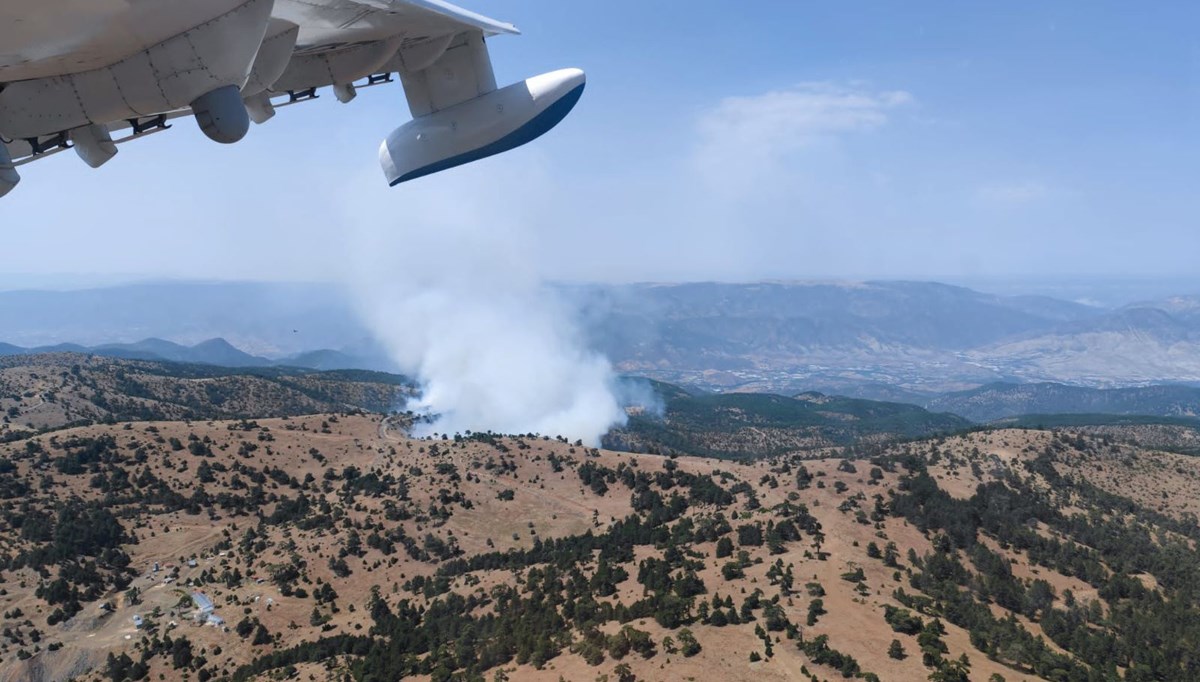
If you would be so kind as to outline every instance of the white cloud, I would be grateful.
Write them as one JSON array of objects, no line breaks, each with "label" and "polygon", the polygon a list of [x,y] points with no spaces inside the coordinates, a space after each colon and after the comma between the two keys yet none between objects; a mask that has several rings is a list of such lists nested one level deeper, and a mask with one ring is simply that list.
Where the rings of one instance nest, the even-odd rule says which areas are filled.
[{"label": "white cloud", "polygon": [[697,145],[693,160],[695,168],[713,185],[739,192],[753,187],[759,179],[775,171],[779,163],[804,148],[845,134],[869,132],[888,123],[890,111],[914,103],[913,95],[904,91],[875,91],[816,81],[755,96],[726,98],[701,116],[697,123]]}]

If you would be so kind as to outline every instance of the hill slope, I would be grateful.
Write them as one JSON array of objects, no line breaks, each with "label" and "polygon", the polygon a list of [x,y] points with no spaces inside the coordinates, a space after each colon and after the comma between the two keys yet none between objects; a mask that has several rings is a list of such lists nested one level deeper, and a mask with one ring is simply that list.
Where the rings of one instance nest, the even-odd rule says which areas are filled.
[{"label": "hill slope", "polygon": [[[242,681],[292,675],[319,680],[478,677],[524,680],[661,679],[978,679],[1033,680],[1196,679],[1192,644],[1200,634],[1200,609],[1191,587],[1200,579],[1200,464],[1194,458],[1149,451],[1104,435],[999,429],[895,445],[852,442],[857,459],[780,456],[751,463],[590,450],[550,437],[409,439],[400,424],[369,415],[324,414],[280,420],[95,424],[0,444],[0,596],[5,628],[0,644],[0,679],[178,679],[184,675]],[[205,595],[228,629],[192,625],[194,591]]]},{"label": "hill slope", "polygon": [[[961,419],[904,405],[823,396],[700,395],[663,385],[664,419],[638,413],[623,436],[653,446],[748,458],[734,461],[589,449],[552,436],[410,438],[405,418],[362,413],[410,389],[400,377],[357,371],[244,370],[61,354],[0,360],[1,393],[19,416],[58,425],[89,410],[111,422],[30,434],[9,425],[0,451],[0,681],[180,679],[376,681],[397,679],[644,680],[675,679],[776,680],[1195,680],[1200,667],[1194,653],[1200,632],[1200,459],[1147,448],[1156,442],[1200,443],[1187,423],[1073,423],[1059,430],[995,428],[896,442],[965,425]],[[154,421],[124,421],[116,415],[153,415]]]},{"label": "hill slope", "polygon": [[956,415],[931,413],[915,405],[855,399],[810,392],[793,397],[768,394],[738,393],[692,395],[677,391],[666,394],[662,414],[639,412],[631,414],[628,424],[606,436],[606,446],[632,451],[687,454],[728,458],[756,457],[890,439],[920,437],[968,428],[970,422]]},{"label": "hill slope", "polygon": [[60,427],[74,422],[139,419],[200,419],[294,415],[334,410],[357,409],[378,412],[394,409],[413,388],[403,377],[383,373],[351,370],[321,372],[286,368],[237,369],[62,353],[0,357],[0,438],[11,432]]},{"label": "hill slope", "polygon": [[986,422],[1004,418],[1030,414],[1085,414],[1144,415],[1170,417],[1200,417],[1200,388],[1180,385],[1163,385],[1140,387],[1102,389],[1043,382],[1030,384],[996,383],[965,391],[950,393],[925,401],[924,406],[930,410],[950,412],[978,422]]}]

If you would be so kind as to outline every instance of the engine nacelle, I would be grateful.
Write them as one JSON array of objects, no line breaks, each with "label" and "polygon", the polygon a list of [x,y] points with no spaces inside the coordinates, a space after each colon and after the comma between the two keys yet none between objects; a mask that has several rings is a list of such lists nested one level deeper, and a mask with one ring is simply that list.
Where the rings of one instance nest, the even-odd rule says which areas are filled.
[{"label": "engine nacelle", "polygon": [[379,152],[381,166],[391,186],[507,151],[532,141],[557,125],[575,106],[585,87],[585,74],[580,69],[563,69],[530,78],[413,120],[392,132],[382,143]]},{"label": "engine nacelle", "polygon": [[206,93],[192,102],[191,106],[194,116],[202,131],[209,138],[219,143],[228,144],[240,141],[248,131],[250,119],[238,87],[230,85],[218,88]]}]

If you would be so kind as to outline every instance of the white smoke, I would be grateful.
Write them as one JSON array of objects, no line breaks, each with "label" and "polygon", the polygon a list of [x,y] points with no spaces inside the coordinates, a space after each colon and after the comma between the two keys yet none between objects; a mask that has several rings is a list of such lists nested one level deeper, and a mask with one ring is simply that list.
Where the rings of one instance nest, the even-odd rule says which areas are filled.
[{"label": "white smoke", "polygon": [[586,349],[568,305],[542,281],[536,248],[540,212],[553,184],[539,163],[477,163],[391,189],[353,210],[349,283],[365,320],[396,363],[423,385],[418,408],[439,416],[427,430],[452,433],[466,430],[561,435],[595,445],[612,425],[624,422],[624,414],[614,396],[612,368],[605,358]]},{"label": "white smoke", "polygon": [[616,394],[619,402],[624,409],[632,409],[641,414],[662,420],[666,413],[666,406],[664,398],[655,389],[654,385],[647,379],[639,377],[623,377],[616,384]]}]

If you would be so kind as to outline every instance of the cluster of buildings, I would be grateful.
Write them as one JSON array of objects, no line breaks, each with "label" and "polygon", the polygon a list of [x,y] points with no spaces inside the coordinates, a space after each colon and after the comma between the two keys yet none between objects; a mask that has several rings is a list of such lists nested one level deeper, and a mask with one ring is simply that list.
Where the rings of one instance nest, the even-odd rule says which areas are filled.
[{"label": "cluster of buildings", "polygon": [[[225,629],[225,620],[215,613],[215,606],[211,599],[200,591],[194,591],[189,595],[195,609],[192,619],[196,624],[204,624],[219,628]],[[162,586],[168,585],[179,576],[179,568],[172,564],[162,565],[156,561],[151,566],[147,578],[153,580],[164,567],[169,574],[162,582]],[[145,621],[141,615],[134,615],[131,620],[135,628],[140,629],[144,627]],[[195,569],[198,565],[196,558],[186,560],[186,567]],[[225,556],[227,552],[220,552],[220,556]],[[193,582],[189,578],[188,585]]]}]

